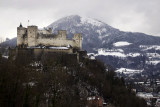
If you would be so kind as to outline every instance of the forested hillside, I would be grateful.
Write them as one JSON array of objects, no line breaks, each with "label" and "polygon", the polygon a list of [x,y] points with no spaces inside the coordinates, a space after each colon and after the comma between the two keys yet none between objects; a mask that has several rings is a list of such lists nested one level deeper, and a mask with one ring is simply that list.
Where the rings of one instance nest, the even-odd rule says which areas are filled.
[{"label": "forested hillside", "polygon": [[[87,98],[93,96],[99,96],[103,97],[105,102],[109,105],[113,105],[113,107],[146,107],[146,104],[144,100],[137,97],[135,95],[131,90],[131,86],[126,87],[123,78],[119,78],[115,76],[114,72],[109,66],[105,66],[102,62],[94,60],[85,59],[80,63],[72,63],[72,59],[68,60],[65,60],[65,55],[63,54],[59,55],[57,60],[52,56],[42,56],[39,61],[35,61],[31,56],[23,54],[25,55],[14,57],[10,57],[8,60],[0,57],[0,107],[48,107],[46,106],[53,107],[85,107],[88,103]],[[96,105],[89,105],[92,107],[96,107]],[[69,61],[70,63],[66,63]]]}]

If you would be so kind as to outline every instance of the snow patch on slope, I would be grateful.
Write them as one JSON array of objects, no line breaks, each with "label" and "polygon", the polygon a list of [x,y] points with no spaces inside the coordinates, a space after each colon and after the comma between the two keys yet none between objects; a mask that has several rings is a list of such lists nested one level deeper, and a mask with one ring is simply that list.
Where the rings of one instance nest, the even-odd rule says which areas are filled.
[{"label": "snow patch on slope", "polygon": [[98,53],[98,55],[111,56],[126,57],[126,55],[120,52],[106,52],[102,50],[99,50]]},{"label": "snow patch on slope", "polygon": [[123,46],[127,46],[133,44],[125,41],[120,41],[113,44],[113,45],[117,47]]},{"label": "snow patch on slope", "polygon": [[126,55],[132,57],[137,57],[141,55],[140,53],[130,53]]},{"label": "snow patch on slope", "polygon": [[131,53],[125,54],[123,50],[121,49],[106,49],[100,48],[102,49],[98,49],[98,54],[95,55],[97,56],[101,55],[108,56],[114,56],[126,58],[124,57],[137,57],[141,55],[140,53]]},{"label": "snow patch on slope", "polygon": [[120,68],[115,71],[115,72],[119,73],[130,74],[134,74],[143,72],[143,70],[137,70],[125,68]]},{"label": "snow patch on slope", "polygon": [[103,25],[103,23],[97,20],[91,19],[92,18],[81,17],[81,23],[84,24],[88,24],[88,23],[93,25],[94,26],[99,26]]},{"label": "snow patch on slope", "polygon": [[154,61],[146,61],[146,64],[151,65],[156,65],[160,63],[160,60],[156,60]]},{"label": "snow patch on slope", "polygon": [[142,50],[143,48],[143,51],[154,49],[156,50],[160,50],[160,46],[158,45],[141,45],[139,46]]}]

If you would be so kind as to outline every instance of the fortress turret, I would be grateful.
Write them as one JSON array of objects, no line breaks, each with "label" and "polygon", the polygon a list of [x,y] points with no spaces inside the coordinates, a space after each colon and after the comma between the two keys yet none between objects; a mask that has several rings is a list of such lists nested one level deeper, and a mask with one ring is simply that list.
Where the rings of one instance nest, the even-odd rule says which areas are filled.
[{"label": "fortress turret", "polygon": [[75,41],[78,49],[79,48],[81,51],[82,49],[82,35],[80,33],[76,33],[76,35],[75,33],[73,38]]},{"label": "fortress turret", "polygon": [[27,29],[22,26],[22,25],[21,23],[19,27],[17,27],[17,46],[21,46],[24,45],[24,38],[26,37],[24,37],[27,31]]}]

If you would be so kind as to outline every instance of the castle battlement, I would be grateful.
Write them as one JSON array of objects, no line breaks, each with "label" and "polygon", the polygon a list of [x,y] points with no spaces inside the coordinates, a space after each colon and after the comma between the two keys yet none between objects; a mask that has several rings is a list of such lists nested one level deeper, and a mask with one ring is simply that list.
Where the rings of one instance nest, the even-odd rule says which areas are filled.
[{"label": "castle battlement", "polygon": [[25,48],[28,47],[45,46],[58,47],[67,47],[69,45],[73,48],[79,50],[83,49],[82,48],[82,35],[78,33],[73,35],[75,36],[71,39],[68,39],[67,36],[67,31],[65,30],[60,30],[59,29],[58,34],[52,34],[52,30],[51,28],[47,29],[47,28],[42,29],[38,29],[38,27],[36,26],[29,26],[26,28],[21,25],[18,27],[17,28],[17,47]]}]

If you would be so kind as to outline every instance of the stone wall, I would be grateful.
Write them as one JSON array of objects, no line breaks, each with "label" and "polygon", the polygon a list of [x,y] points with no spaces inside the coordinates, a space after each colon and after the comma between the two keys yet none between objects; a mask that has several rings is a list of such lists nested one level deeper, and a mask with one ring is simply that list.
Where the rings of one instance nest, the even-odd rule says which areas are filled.
[{"label": "stone wall", "polygon": [[52,29],[50,28],[48,29],[46,29],[38,30],[38,33],[43,34],[52,34]]},{"label": "stone wall", "polygon": [[38,39],[37,40],[37,45],[42,44],[46,46],[57,46],[55,47],[67,46],[68,44],[74,47],[75,47],[76,43],[74,40],[68,40],[60,38],[41,38],[43,39],[40,38]]}]

